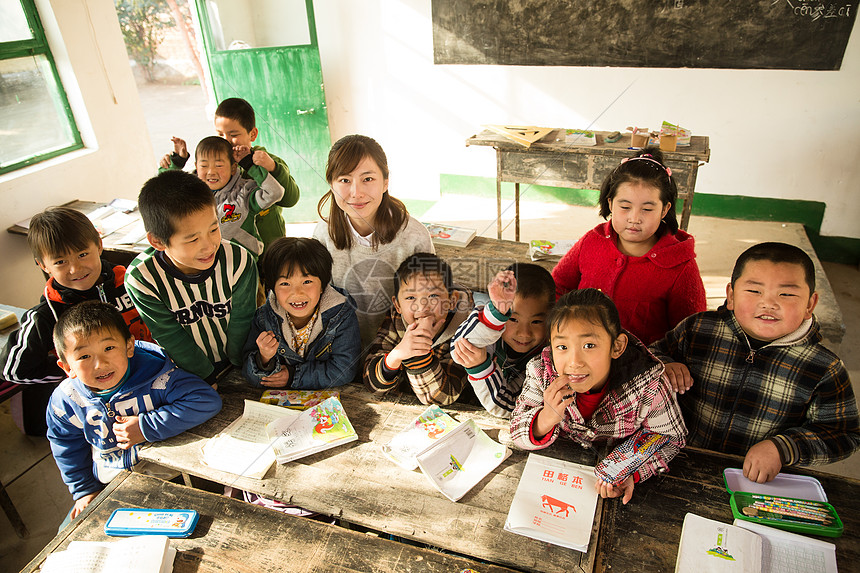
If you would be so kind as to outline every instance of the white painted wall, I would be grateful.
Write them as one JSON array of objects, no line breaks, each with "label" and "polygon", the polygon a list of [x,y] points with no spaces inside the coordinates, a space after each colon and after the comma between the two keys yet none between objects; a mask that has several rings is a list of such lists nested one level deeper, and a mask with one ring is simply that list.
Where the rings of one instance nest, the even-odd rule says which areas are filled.
[{"label": "white painted wall", "polygon": [[[118,197],[135,199],[142,183],[154,174],[152,166],[156,164],[113,3],[109,0],[70,2],[66,0],[35,0],[66,90],[85,143],[85,149],[0,177],[0,229],[4,229],[48,207],[80,198],[103,201]],[[24,237],[1,232],[2,278],[0,282],[0,302],[28,308],[36,303],[45,285],[41,272],[35,264]]]},{"label": "white painted wall", "polygon": [[465,148],[464,141],[488,122],[617,130],[633,125],[657,128],[664,119],[692,129],[695,134],[710,136],[711,162],[699,170],[696,193],[826,201],[827,207],[821,234],[860,238],[860,38],[856,24],[839,72],[741,70],[433,65],[431,0],[316,0],[315,10],[332,139],[357,131],[377,138],[386,150],[392,174],[391,189],[395,195],[432,198],[438,194],[440,172],[495,177],[495,155],[491,148]]}]

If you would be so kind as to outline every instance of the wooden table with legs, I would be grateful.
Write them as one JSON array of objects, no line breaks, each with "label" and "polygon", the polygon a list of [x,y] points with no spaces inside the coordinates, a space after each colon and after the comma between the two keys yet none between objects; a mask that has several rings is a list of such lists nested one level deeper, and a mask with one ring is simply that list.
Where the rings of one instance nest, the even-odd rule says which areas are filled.
[{"label": "wooden table with legs", "polygon": [[[558,132],[551,133],[544,139],[532,144],[528,148],[490,130],[485,130],[466,139],[466,145],[490,146],[496,150],[497,162],[497,236],[502,239],[502,222],[501,185],[502,181],[515,183],[515,240],[519,242],[520,198],[520,185],[543,185],[579,189],[599,189],[605,177],[626,157],[631,157],[637,152],[631,148],[631,134],[625,134],[615,143],[606,143],[605,138],[610,132],[594,131],[597,142],[595,146],[578,146],[562,141],[555,141]],[[709,138],[705,136],[692,136],[690,146],[679,147],[673,152],[663,152],[666,164],[671,169],[678,188],[678,201],[684,203],[679,218],[680,229],[686,230],[689,222],[696,182],[698,167],[710,160]]]}]

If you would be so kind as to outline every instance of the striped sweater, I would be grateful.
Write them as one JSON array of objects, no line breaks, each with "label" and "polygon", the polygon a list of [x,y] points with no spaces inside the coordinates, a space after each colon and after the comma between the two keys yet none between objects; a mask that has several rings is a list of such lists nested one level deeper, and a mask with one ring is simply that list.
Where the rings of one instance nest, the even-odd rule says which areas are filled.
[{"label": "striped sweater", "polygon": [[130,264],[126,276],[126,290],[155,339],[181,368],[206,379],[213,371],[215,363],[228,360],[235,366],[241,366],[242,351],[255,310],[257,283],[257,271],[254,258],[245,248],[223,239],[215,261],[211,268],[197,275],[187,276],[178,271],[160,251],[150,248],[140,255]]}]

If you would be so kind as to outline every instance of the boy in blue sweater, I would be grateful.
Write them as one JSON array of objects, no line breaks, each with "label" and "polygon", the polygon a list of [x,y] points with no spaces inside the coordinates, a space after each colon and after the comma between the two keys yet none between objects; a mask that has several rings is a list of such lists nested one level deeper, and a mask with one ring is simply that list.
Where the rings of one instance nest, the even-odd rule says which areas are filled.
[{"label": "boy in blue sweater", "polygon": [[119,471],[130,470],[138,462],[138,445],[172,437],[207,420],[221,410],[221,400],[217,393],[200,378],[177,368],[157,345],[134,340],[121,314],[110,305],[96,301],[86,301],[73,306],[60,317],[54,329],[54,340],[59,365],[68,376],[53,393],[46,413],[47,433],[53,455],[63,478],[75,501],[70,517],[75,518]]}]

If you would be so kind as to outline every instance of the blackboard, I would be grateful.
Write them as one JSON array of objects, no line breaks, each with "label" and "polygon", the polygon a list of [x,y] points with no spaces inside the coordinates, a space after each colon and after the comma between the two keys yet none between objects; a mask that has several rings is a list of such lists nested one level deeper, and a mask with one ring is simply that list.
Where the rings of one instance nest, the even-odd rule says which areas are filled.
[{"label": "blackboard", "polygon": [[435,64],[485,64],[563,66],[602,66],[825,70],[839,70],[858,7],[843,0],[621,0],[431,0]]}]

